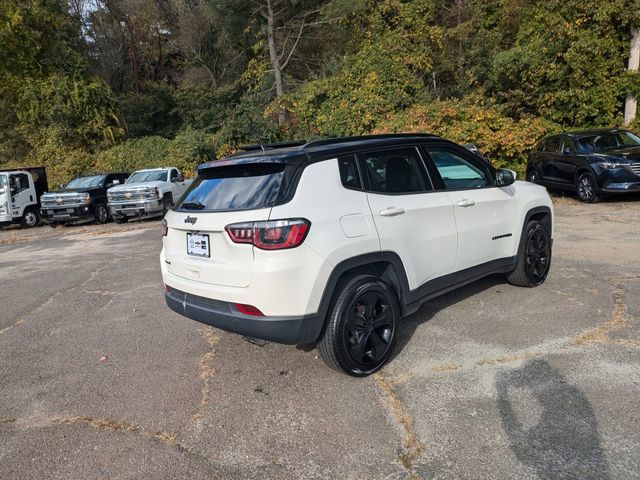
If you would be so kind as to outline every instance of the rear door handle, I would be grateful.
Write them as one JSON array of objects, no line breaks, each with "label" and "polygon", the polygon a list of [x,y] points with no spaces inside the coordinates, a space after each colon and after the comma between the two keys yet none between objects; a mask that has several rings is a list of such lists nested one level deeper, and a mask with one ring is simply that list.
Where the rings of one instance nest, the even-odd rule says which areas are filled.
[{"label": "rear door handle", "polygon": [[467,199],[464,199],[457,202],[457,206],[462,207],[464,208],[473,206],[475,205],[475,201]]},{"label": "rear door handle", "polygon": [[389,217],[394,216],[400,215],[405,213],[405,209],[401,208],[391,207],[387,207],[389,208],[384,209],[379,212],[381,216]]}]

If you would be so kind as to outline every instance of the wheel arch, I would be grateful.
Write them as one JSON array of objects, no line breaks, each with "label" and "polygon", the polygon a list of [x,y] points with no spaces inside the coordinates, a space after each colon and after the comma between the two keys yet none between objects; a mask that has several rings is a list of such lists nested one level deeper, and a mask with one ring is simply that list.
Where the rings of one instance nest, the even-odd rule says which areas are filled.
[{"label": "wheel arch", "polygon": [[533,220],[541,221],[547,229],[550,235],[552,235],[553,229],[553,218],[551,208],[547,206],[538,206],[528,210],[524,218],[518,246],[518,258],[520,258],[523,252],[524,246],[523,239],[526,235],[526,229],[529,222]]},{"label": "wheel arch", "polygon": [[336,293],[342,284],[357,275],[370,275],[379,278],[390,286],[397,295],[401,310],[404,314],[404,302],[410,290],[405,270],[399,256],[395,252],[386,251],[382,252],[375,252],[361,255],[344,260],[335,266],[328,279],[320,303],[319,312],[323,320],[322,332],[326,326],[328,313]]},{"label": "wheel arch", "polygon": [[587,165],[580,165],[576,170],[576,172],[574,178],[574,184],[578,185],[577,184],[577,181],[580,176],[584,173],[590,173],[594,178],[596,183],[596,187],[599,188],[598,183],[598,177],[592,167]]}]

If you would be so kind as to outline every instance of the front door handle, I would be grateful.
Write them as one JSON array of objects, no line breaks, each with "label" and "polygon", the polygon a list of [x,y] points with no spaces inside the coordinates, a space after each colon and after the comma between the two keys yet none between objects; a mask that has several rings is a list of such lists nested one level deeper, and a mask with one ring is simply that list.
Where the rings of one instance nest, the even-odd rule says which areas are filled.
[{"label": "front door handle", "polygon": [[384,209],[379,212],[381,216],[389,217],[394,216],[400,215],[405,213],[405,209],[401,208],[391,207],[387,207],[389,208]]},{"label": "front door handle", "polygon": [[462,207],[464,208],[473,206],[475,205],[475,201],[467,199],[464,199],[457,202],[457,206]]}]

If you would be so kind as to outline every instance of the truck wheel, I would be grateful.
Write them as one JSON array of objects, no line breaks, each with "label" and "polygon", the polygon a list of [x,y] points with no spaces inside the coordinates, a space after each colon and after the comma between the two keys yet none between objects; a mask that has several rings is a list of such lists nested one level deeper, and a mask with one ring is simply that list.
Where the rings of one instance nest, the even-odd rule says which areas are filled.
[{"label": "truck wheel", "polygon": [[34,227],[38,225],[40,221],[40,217],[38,211],[32,208],[26,209],[22,218],[21,219],[21,225],[26,228],[30,228]]},{"label": "truck wheel", "polygon": [[507,278],[509,282],[513,285],[525,287],[533,287],[541,285],[545,280],[550,269],[551,257],[551,241],[549,233],[542,222],[533,220],[527,224],[526,233],[523,239],[522,253],[518,255],[518,264],[515,270],[510,273]]},{"label": "truck wheel", "polygon": [[122,224],[127,223],[128,219],[128,217],[124,216],[120,217],[113,217],[114,222],[117,224]]},{"label": "truck wheel", "polygon": [[369,276],[356,276],[345,283],[339,291],[331,309],[325,332],[318,346],[320,354],[327,365],[352,376],[360,377],[372,374],[383,366],[392,354],[396,341],[397,327],[400,317],[400,310],[396,294],[389,286],[377,278]]},{"label": "truck wheel", "polygon": [[171,194],[166,194],[163,198],[163,217],[168,212],[173,205],[173,200]]},{"label": "truck wheel", "polygon": [[109,213],[106,206],[103,204],[97,204],[95,208],[96,213],[95,214],[95,219],[99,224],[103,224],[107,222],[109,219]]}]

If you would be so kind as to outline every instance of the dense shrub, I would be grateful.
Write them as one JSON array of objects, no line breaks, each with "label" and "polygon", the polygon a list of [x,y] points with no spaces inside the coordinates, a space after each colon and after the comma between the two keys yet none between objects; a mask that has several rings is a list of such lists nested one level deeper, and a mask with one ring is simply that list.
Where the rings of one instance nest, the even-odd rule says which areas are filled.
[{"label": "dense shrub", "polygon": [[215,146],[213,136],[201,130],[186,129],[180,132],[168,145],[166,162],[168,165],[175,166],[181,169],[185,176],[193,176],[195,169],[199,164],[214,159]]},{"label": "dense shrub", "polygon": [[201,131],[188,129],[180,132],[173,140],[158,136],[150,136],[128,140],[110,149],[97,154],[91,166],[96,171],[126,171],[131,172],[138,169],[168,166],[175,166],[181,169],[186,176],[193,176],[195,168],[201,163],[212,158],[214,147],[211,136]]},{"label": "dense shrub", "polygon": [[158,167],[164,166],[167,162],[168,148],[171,141],[163,137],[157,136],[148,136],[136,139],[130,139],[116,146],[97,154],[93,165],[94,171],[132,171],[143,168]]},{"label": "dense shrub", "polygon": [[180,120],[175,111],[176,104],[174,100],[173,88],[164,83],[156,84],[148,82],[141,92],[131,92],[123,96],[120,100],[123,115],[127,128],[128,138],[135,138],[150,135],[158,135],[168,137],[174,135],[180,127]]},{"label": "dense shrub", "polygon": [[232,112],[239,98],[236,88],[228,87],[215,89],[208,85],[178,88],[174,93],[174,100],[175,104],[174,111],[180,118],[183,126],[198,130],[217,131]]},{"label": "dense shrub", "polygon": [[519,120],[515,120],[503,114],[498,108],[474,103],[469,100],[463,101],[437,101],[424,105],[419,105],[400,113],[389,116],[382,124],[377,133],[401,132],[420,133],[431,133],[459,143],[474,143],[497,168],[509,168],[516,171],[521,179],[524,175],[528,153],[539,139],[546,134],[555,131],[558,127],[539,118],[524,117]]}]

